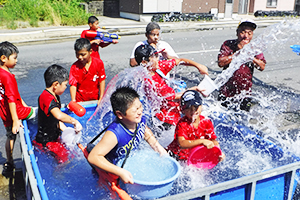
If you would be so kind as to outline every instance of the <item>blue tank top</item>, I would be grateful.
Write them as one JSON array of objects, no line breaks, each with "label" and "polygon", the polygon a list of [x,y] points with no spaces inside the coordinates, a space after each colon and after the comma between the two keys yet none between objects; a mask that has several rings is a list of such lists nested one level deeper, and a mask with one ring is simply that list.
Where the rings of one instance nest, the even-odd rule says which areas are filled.
[{"label": "blue tank top", "polygon": [[[129,149],[131,145],[133,139],[134,133],[129,130],[122,124],[117,120],[116,120],[108,127],[107,131],[111,131],[112,132],[116,135],[118,143],[117,144],[105,157],[111,162],[115,165],[118,161],[118,160],[126,156],[127,152]],[[140,123],[137,126],[137,131],[136,136],[134,140],[134,144],[132,146],[132,150],[134,150],[138,148],[141,141],[143,140],[145,132],[146,124],[146,117],[143,116]]]}]

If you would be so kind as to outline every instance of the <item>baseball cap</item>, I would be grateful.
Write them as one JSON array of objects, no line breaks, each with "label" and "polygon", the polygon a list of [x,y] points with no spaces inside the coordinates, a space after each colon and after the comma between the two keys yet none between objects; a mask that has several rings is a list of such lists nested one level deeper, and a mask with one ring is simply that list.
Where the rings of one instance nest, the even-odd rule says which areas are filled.
[{"label": "baseball cap", "polygon": [[239,23],[237,28],[238,28],[242,26],[246,26],[251,27],[255,30],[257,26],[253,20],[251,19],[242,19]]},{"label": "baseball cap", "polygon": [[188,108],[194,105],[194,106],[198,106],[202,105],[202,99],[199,92],[192,90],[187,90],[181,97],[180,101],[181,109],[183,110]]},{"label": "baseball cap", "polygon": [[135,59],[139,65],[143,60],[149,61],[149,57],[156,53],[157,53],[157,52],[154,47],[150,46],[152,45],[145,44],[143,45],[141,45],[136,48],[135,53]]}]

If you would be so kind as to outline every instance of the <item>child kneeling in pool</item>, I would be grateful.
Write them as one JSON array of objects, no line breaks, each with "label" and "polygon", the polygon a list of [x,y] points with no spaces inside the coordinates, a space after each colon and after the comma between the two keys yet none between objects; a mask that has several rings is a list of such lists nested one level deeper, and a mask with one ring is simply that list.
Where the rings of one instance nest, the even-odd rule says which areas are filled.
[{"label": "child kneeling in pool", "polygon": [[69,154],[65,146],[61,141],[61,131],[64,131],[66,128],[65,123],[73,124],[75,131],[79,132],[82,128],[80,122],[68,115],[64,113],[60,110],[61,106],[60,97],[63,93],[67,87],[68,79],[68,71],[64,68],[58,65],[54,64],[47,68],[44,74],[46,88],[39,97],[38,102],[38,131],[35,138],[33,142],[38,148],[44,151],[48,152],[55,157],[58,163],[65,163],[68,159]]},{"label": "child kneeling in pool", "polygon": [[162,155],[167,154],[166,150],[158,143],[151,130],[146,126],[146,118],[143,114],[143,107],[141,102],[140,102],[138,93],[133,89],[129,87],[120,87],[112,94],[110,99],[113,111],[116,117],[115,121],[108,127],[103,137],[99,142],[92,150],[89,154],[88,159],[89,163],[105,171],[113,174],[119,176],[124,183],[129,183],[133,184],[133,177],[130,172],[116,165],[117,162],[122,158],[126,156],[127,152],[131,149],[137,149],[143,138],[151,147]]},{"label": "child kneeling in pool", "polygon": [[[217,137],[214,131],[214,126],[210,120],[201,115],[202,107],[202,100],[199,92],[192,90],[187,90],[182,96],[180,100],[180,105],[181,111],[184,115],[179,121],[176,126],[174,138],[173,142],[167,148],[173,157],[180,160],[187,160],[189,156],[189,152],[191,148],[199,145],[203,145],[210,149],[216,146],[221,147],[216,139]],[[225,154],[222,154],[219,158],[220,162],[225,158]]]}]

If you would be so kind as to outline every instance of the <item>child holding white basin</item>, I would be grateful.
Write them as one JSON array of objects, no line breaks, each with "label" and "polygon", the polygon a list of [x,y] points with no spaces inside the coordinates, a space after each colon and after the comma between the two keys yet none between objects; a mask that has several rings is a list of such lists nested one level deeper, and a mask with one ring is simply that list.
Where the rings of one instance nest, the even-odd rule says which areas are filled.
[{"label": "child holding white basin", "polygon": [[128,171],[116,165],[116,164],[120,159],[125,157],[129,150],[137,149],[140,143],[143,139],[156,151],[160,153],[160,155],[167,155],[166,151],[158,142],[151,131],[146,124],[146,118],[143,114],[143,107],[141,102],[140,102],[138,93],[133,89],[129,87],[120,87],[112,94],[110,99],[116,119],[112,124],[110,124],[103,137],[97,145],[93,148],[88,157],[89,163],[107,172],[117,175],[125,183],[134,183],[132,174]]}]

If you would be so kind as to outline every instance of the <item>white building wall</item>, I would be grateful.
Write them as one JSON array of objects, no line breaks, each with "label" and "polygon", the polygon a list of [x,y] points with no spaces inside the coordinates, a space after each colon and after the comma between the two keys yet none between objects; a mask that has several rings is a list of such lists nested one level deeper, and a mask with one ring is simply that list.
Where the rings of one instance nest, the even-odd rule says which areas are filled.
[{"label": "white building wall", "polygon": [[256,0],[254,6],[254,12],[258,10],[262,10],[267,11],[272,10],[287,11],[294,10],[294,8],[295,0],[277,0],[277,6],[275,7],[267,7],[267,0]]},{"label": "white building wall", "polygon": [[166,12],[181,12],[182,8],[182,0],[143,0],[143,13],[149,13]]}]

